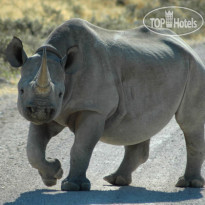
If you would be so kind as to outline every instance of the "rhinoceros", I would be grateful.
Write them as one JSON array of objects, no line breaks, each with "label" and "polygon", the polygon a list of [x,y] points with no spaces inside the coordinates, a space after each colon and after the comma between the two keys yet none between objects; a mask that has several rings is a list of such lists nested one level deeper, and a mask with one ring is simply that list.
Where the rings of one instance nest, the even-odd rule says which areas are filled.
[{"label": "rhinoceros", "polygon": [[61,189],[67,191],[90,190],[91,186],[86,176],[86,171],[94,148],[98,141],[115,145],[123,145],[125,149],[124,159],[117,170],[104,178],[109,183],[120,186],[129,185],[132,180],[132,173],[137,167],[148,159],[150,138],[158,132],[171,120],[174,115],[185,136],[187,152],[187,163],[184,175],[180,177],[176,185],[178,187],[204,187],[204,180],[200,173],[205,154],[204,130],[205,114],[205,67],[195,52],[179,37],[169,35],[173,32],[165,28],[158,31],[161,35],[157,34],[154,29],[143,26],[129,30],[120,31],[108,30],[98,27],[82,19],[71,19],[56,28],[33,56],[27,57],[20,39],[14,37],[9,44],[6,51],[7,58],[12,67],[21,67],[21,78],[18,84],[18,110],[30,123],[27,147],[27,154],[30,164],[37,169],[45,185],[50,186],[55,185],[57,180],[61,178],[63,173],[59,160],[45,157],[46,146],[51,138],[67,127],[74,133],[75,139],[71,151],[70,170],[68,176],[62,181]]}]

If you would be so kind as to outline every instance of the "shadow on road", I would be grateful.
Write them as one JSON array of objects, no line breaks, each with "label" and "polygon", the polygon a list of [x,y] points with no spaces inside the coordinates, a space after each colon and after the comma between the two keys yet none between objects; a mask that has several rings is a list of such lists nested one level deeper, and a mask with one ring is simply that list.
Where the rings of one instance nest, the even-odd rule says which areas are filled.
[{"label": "shadow on road", "polygon": [[141,203],[145,203],[168,202],[177,202],[198,199],[202,198],[201,189],[188,188],[181,191],[168,193],[168,192],[155,191],[147,190],[143,188],[129,186],[127,187],[120,187],[119,190],[101,191],[77,192],[63,192],[61,191],[44,189],[28,192],[21,194],[19,198],[14,202],[7,203],[4,205],[21,204],[37,205],[46,204],[50,205],[55,204],[62,204],[60,205],[69,204],[105,204],[128,203],[132,204]]}]

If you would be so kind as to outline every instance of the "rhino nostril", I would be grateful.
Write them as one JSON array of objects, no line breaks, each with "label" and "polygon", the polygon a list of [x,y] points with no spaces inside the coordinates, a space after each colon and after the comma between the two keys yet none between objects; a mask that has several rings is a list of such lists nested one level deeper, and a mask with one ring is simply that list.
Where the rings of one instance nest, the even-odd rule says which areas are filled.
[{"label": "rhino nostril", "polygon": [[35,112],[35,108],[33,107],[29,107],[25,108],[31,113],[34,113]]},{"label": "rhino nostril", "polygon": [[48,119],[53,117],[55,113],[55,109],[50,107],[33,106],[32,106],[30,106],[26,107],[26,108],[28,115],[32,116],[34,118],[44,119]]},{"label": "rhino nostril", "polygon": [[53,108],[45,108],[44,111],[46,114],[52,116],[55,111]]},{"label": "rhino nostril", "polygon": [[27,107],[27,110],[31,113],[32,112],[31,107]]}]

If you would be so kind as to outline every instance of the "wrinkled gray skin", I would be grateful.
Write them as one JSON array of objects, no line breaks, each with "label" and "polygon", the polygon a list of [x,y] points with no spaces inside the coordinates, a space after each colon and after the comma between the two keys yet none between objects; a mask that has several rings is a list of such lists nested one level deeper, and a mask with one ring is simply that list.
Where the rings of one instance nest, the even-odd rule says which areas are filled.
[{"label": "wrinkled gray skin", "polygon": [[[57,180],[61,178],[63,173],[60,162],[56,159],[45,159],[45,152],[46,146],[50,139],[68,126],[75,135],[75,140],[71,152],[70,171],[68,177],[62,181],[62,190],[72,191],[77,190],[90,190],[90,183],[86,176],[86,172],[93,149],[99,140],[103,142],[115,145],[124,145],[125,149],[124,158],[119,168],[112,174],[103,179],[114,185],[127,185],[131,183],[131,174],[138,166],[147,160],[149,152],[149,144],[150,138],[162,129],[171,119],[175,115],[177,121],[184,133],[187,150],[187,164],[184,176],[180,177],[176,187],[203,187],[204,181],[200,173],[205,154],[204,130],[205,112],[205,68],[201,61],[191,48],[178,37],[169,37],[154,33],[142,26],[135,29],[124,31],[111,31],[100,28],[80,19],[73,19],[66,22],[53,31],[38,52],[31,57],[27,58],[21,42],[18,38],[14,38],[8,46],[7,51],[7,59],[14,68],[22,66],[21,77],[18,87],[19,91],[18,104],[19,111],[27,120],[31,121],[28,139],[27,152],[29,163],[40,172],[43,182],[48,186],[55,185]],[[161,33],[170,34],[170,30],[160,30]]]}]

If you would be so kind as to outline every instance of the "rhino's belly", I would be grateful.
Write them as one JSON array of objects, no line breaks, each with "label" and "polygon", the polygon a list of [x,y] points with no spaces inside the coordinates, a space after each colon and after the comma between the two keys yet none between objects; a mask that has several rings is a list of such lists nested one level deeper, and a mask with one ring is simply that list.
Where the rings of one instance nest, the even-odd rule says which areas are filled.
[{"label": "rhino's belly", "polygon": [[100,140],[103,142],[110,144],[117,145],[130,145],[137,144],[144,141],[149,139],[154,135],[157,133],[167,125],[172,118],[175,112],[173,111],[174,112],[153,113],[152,117],[148,114],[143,117],[135,118],[134,119],[132,115],[126,115],[119,124],[114,122],[106,128],[106,126],[103,135]]},{"label": "rhino's belly", "polygon": [[144,78],[145,82],[140,82],[140,79],[135,80],[129,80],[129,82],[124,83],[122,88],[121,101],[119,102],[117,111],[106,121],[108,121],[105,125],[105,130],[103,135],[101,141],[112,144],[117,145],[130,145],[139,143],[148,139],[160,131],[171,119],[176,112],[179,106],[182,99],[186,83],[186,76],[187,70],[181,69],[177,72],[170,71],[171,74],[166,77],[163,77],[162,72],[154,78],[152,75],[150,79]]}]

